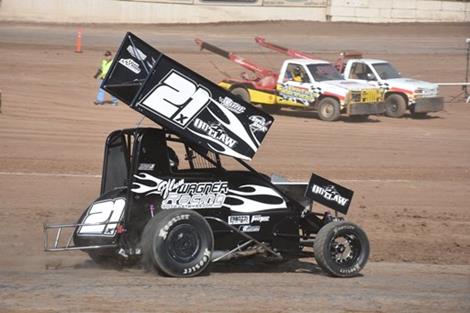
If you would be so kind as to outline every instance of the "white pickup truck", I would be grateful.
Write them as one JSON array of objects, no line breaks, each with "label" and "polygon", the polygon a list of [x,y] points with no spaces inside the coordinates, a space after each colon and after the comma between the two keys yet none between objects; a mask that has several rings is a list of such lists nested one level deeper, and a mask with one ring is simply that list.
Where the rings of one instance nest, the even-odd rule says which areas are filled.
[{"label": "white pickup truck", "polygon": [[[381,88],[385,96],[385,115],[392,117],[402,117],[408,109],[413,116],[423,116],[430,112],[437,112],[443,110],[444,103],[443,98],[438,96],[438,85],[431,83],[408,78],[403,78],[397,70],[387,61],[372,59],[366,59],[362,57],[362,53],[354,51],[342,52],[335,66],[338,71],[341,72],[346,80],[360,82]],[[262,36],[256,36],[255,41],[261,46],[293,57],[314,60],[318,58],[309,53],[284,47],[267,41]]]},{"label": "white pickup truck", "polygon": [[373,86],[377,86],[383,89],[385,94],[385,114],[390,117],[402,117],[408,110],[414,117],[421,117],[430,112],[435,112],[442,111],[444,107],[444,99],[438,95],[438,85],[433,83],[404,77],[388,62],[383,60],[363,58],[360,54],[349,54],[341,53],[342,58],[337,61],[337,69],[342,70],[344,78],[348,80],[366,82]]},{"label": "white pickup truck", "polygon": [[317,59],[298,58],[285,60],[279,73],[266,69],[235,54],[196,38],[196,44],[201,48],[217,54],[234,62],[254,73],[251,77],[243,73],[242,79],[231,78],[221,81],[218,85],[250,103],[261,106],[266,112],[273,113],[282,108],[286,108],[317,112],[320,119],[327,121],[334,121],[339,119],[342,113],[348,116],[365,117],[372,115],[383,114],[385,110],[382,89],[363,82],[345,80],[330,62]]},{"label": "white pickup truck", "polygon": [[350,116],[364,116],[384,113],[383,95],[380,89],[375,88],[365,83],[357,81],[348,81],[342,78],[331,63],[321,60],[289,59],[284,61],[279,74],[276,87],[278,98],[274,105],[297,106],[304,108],[313,108],[317,110],[319,117],[323,120],[334,120],[338,119],[340,114],[344,113]]}]

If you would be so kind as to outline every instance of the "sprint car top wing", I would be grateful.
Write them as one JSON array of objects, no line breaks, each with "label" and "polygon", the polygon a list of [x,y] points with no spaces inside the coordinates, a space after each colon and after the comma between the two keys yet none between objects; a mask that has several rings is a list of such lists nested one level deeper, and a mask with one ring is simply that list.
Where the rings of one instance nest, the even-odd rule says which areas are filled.
[{"label": "sprint car top wing", "polygon": [[195,143],[217,153],[248,160],[253,157],[272,124],[274,119],[268,114],[237,97],[155,49],[131,33],[127,33],[101,86],[108,92],[161,126],[185,139]]}]

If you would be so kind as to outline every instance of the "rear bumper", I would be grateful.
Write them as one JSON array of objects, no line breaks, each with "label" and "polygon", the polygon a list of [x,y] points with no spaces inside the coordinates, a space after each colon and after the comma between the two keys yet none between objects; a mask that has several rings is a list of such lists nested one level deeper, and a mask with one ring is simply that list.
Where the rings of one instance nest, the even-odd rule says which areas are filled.
[{"label": "rear bumper", "polygon": [[[43,226],[44,251],[49,252],[80,250],[89,250],[107,248],[117,248],[118,246],[113,238],[101,236],[90,236],[86,238],[86,242],[81,244],[77,244],[74,239],[74,235],[77,229],[82,226],[87,226],[108,225],[108,223],[98,223],[96,224],[68,224],[46,225]],[[102,242],[103,240],[108,241],[107,243]]]},{"label": "rear bumper", "polygon": [[374,103],[359,103],[349,104],[347,107],[347,114],[350,115],[374,115],[383,114],[385,111],[385,103],[383,102],[376,102]]},{"label": "rear bumper", "polygon": [[444,107],[444,98],[442,97],[432,97],[428,98],[422,98],[416,99],[416,101],[412,108],[412,111],[416,113],[435,112],[442,111]]}]

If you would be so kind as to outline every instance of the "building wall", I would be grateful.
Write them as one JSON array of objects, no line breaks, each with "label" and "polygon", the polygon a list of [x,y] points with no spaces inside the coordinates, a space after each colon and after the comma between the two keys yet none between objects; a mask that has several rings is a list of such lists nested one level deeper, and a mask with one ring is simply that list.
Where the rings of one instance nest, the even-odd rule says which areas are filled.
[{"label": "building wall", "polygon": [[331,0],[331,5],[328,13],[333,21],[373,22],[470,22],[470,1],[448,1],[426,0]]},{"label": "building wall", "polygon": [[[164,0],[160,2],[152,1],[147,2],[139,1],[95,0],[0,0],[0,20],[21,20],[28,21],[98,23],[200,23],[240,21],[277,20],[313,20],[318,21],[323,20],[326,12],[325,1],[315,1],[321,5],[291,6],[288,10],[282,6],[261,6],[262,2],[258,0],[240,5],[225,5],[213,4],[196,0]],[[160,3],[165,1],[170,3]]]},{"label": "building wall", "polygon": [[284,20],[329,21],[376,22],[470,22],[470,0],[460,1],[416,0],[0,0],[0,21],[21,21],[44,22],[73,23],[196,23],[250,21]]}]

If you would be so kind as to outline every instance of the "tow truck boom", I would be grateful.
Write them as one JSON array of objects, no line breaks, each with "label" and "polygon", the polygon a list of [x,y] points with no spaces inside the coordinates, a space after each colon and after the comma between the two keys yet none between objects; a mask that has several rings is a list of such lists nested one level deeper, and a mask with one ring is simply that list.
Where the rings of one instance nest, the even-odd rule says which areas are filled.
[{"label": "tow truck boom", "polygon": [[255,37],[256,44],[257,43],[261,46],[278,52],[295,58],[312,59],[319,59],[314,56],[314,55],[304,52],[293,49],[286,48],[273,43],[267,42],[265,38],[261,36],[259,36]]},{"label": "tow truck boom", "polygon": [[196,44],[200,47],[201,51],[205,49],[211,52],[219,55],[238,64],[243,67],[257,74],[258,78],[270,77],[274,77],[276,80],[278,74],[271,70],[262,67],[255,64],[250,61],[235,54],[222,49],[218,47],[208,43],[200,39],[196,38],[195,40]]}]

